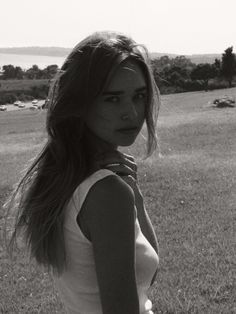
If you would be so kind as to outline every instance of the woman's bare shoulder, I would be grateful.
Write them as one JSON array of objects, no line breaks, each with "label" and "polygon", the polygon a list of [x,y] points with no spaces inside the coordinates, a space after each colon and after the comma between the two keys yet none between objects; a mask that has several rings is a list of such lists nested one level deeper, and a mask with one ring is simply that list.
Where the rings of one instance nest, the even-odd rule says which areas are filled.
[{"label": "woman's bare shoulder", "polygon": [[97,200],[97,201],[103,197],[106,196],[106,198],[118,199],[121,197],[129,197],[133,198],[134,194],[132,189],[120,176],[111,174],[100,180],[95,183],[91,188],[89,192],[88,198],[91,198]]},{"label": "woman's bare shoulder", "polygon": [[87,226],[91,233],[96,232],[97,227],[106,227],[106,225],[111,225],[115,221],[119,224],[123,224],[125,220],[127,224],[130,220],[131,223],[135,212],[134,199],[134,194],[132,188],[120,177],[116,175],[110,175],[96,182],[91,188],[89,192],[83,205],[83,220]]}]

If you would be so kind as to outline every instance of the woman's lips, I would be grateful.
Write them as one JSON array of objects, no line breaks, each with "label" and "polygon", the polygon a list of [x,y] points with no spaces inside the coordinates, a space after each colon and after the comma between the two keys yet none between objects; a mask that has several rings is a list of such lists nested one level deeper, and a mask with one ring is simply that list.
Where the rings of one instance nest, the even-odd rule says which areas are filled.
[{"label": "woman's lips", "polygon": [[126,134],[130,134],[137,133],[139,129],[138,127],[133,127],[129,128],[126,128],[118,129],[118,133],[119,132]]}]

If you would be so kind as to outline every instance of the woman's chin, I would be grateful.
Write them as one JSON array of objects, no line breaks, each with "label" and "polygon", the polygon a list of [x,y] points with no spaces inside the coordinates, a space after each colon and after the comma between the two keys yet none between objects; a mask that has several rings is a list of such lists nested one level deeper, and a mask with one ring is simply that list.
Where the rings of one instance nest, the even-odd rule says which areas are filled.
[{"label": "woman's chin", "polygon": [[135,139],[127,139],[125,140],[119,141],[118,147],[119,146],[126,147],[127,146],[131,146],[135,141]]}]

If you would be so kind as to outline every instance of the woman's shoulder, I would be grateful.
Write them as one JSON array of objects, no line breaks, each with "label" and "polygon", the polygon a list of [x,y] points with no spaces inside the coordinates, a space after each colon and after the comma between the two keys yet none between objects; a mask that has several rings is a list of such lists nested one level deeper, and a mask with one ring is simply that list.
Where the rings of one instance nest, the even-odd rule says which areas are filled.
[{"label": "woman's shoulder", "polygon": [[121,205],[125,202],[130,203],[134,203],[134,193],[131,187],[119,176],[112,171],[108,169],[100,169],[90,174],[85,180],[81,182],[75,190],[72,197],[73,203],[78,204],[81,208],[80,213],[81,211],[85,212],[85,207],[88,214],[90,208],[96,208],[98,212],[105,208],[111,207],[112,203],[114,209],[114,203],[120,205]]},{"label": "woman's shoulder", "polygon": [[[84,194],[80,190],[80,196],[84,199],[80,201],[81,207],[77,221],[88,239],[95,238],[92,236],[97,236],[102,230],[106,236],[110,226],[116,224],[116,226],[124,227],[124,223],[130,222],[132,224],[135,216],[134,195],[133,191],[129,185],[120,177],[113,172],[109,170],[105,172],[100,170],[98,172],[91,175],[88,179],[90,188],[86,190]],[[91,180],[95,183],[91,185]]]},{"label": "woman's shoulder", "polygon": [[113,196],[113,192],[117,196],[124,193],[133,193],[133,191],[125,181],[119,176],[112,171],[108,169],[100,169],[91,173],[78,185],[73,194],[74,197],[80,197],[83,195],[87,195],[87,194],[91,195],[95,197],[101,193],[103,194],[105,193]]},{"label": "woman's shoulder", "polygon": [[[131,187],[119,176],[113,173],[109,169],[108,171],[107,175],[96,181],[91,187],[88,193],[85,201],[83,205],[84,213],[87,218],[91,217],[95,217],[100,215],[109,216],[113,211],[116,215],[116,211],[123,212],[124,209],[128,213],[129,209],[134,212],[134,193]],[[98,174],[93,173],[93,176]]]},{"label": "woman's shoulder", "polygon": [[110,198],[113,201],[122,199],[123,197],[127,198],[128,197],[133,198],[134,194],[132,188],[119,176],[110,170],[106,169],[100,169],[92,174],[88,179],[90,181],[94,181],[90,189],[88,197],[90,197],[94,200],[97,201],[102,201],[102,203],[105,199],[107,202]]},{"label": "woman's shoulder", "polygon": [[99,240],[101,242],[106,241],[107,235],[113,239],[113,241],[119,241],[121,240],[116,238],[120,236],[119,232],[114,233],[114,229],[117,230],[127,230],[127,233],[131,232],[134,227],[134,223],[136,215],[135,207],[134,194],[131,188],[122,178],[117,175],[108,175],[94,184],[90,190],[83,205],[82,216],[82,220],[87,229],[88,238],[95,242]]}]

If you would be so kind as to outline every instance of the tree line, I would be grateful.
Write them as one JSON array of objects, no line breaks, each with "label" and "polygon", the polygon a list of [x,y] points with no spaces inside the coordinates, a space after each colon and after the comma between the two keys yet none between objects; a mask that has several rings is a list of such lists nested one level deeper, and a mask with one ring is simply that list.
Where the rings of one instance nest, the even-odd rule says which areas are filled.
[{"label": "tree line", "polygon": [[[184,56],[179,56],[172,58],[165,56],[158,58],[152,60],[152,67],[155,79],[162,93],[167,93],[189,91],[204,90],[228,87],[232,87],[234,77],[236,74],[236,57],[233,51],[233,47],[229,47],[223,52],[221,60],[216,58],[214,64],[202,63],[197,65]],[[210,80],[212,84],[209,84]]]},{"label": "tree line", "polygon": [[[0,105],[5,104],[10,104],[15,102],[19,100],[24,102],[29,101],[35,98],[40,99],[46,99],[48,96],[50,81],[54,77],[58,70],[58,65],[50,65],[43,69],[40,69],[37,65],[33,65],[30,69],[24,70],[20,66],[15,66],[11,65],[3,65],[1,73],[0,80],[10,80],[12,83],[12,80],[21,80],[23,84],[16,86],[13,84],[9,84],[8,88],[2,88],[2,84],[0,82]],[[25,84],[24,80],[28,80],[32,81],[32,84]],[[42,80],[42,83],[38,84],[38,80]]]},{"label": "tree line", "polygon": [[[170,58],[169,56],[163,56],[159,58],[154,58],[151,60],[151,64],[155,79],[162,93],[169,93],[189,91],[203,90],[232,87],[234,77],[236,74],[236,57],[233,51],[233,47],[229,47],[223,52],[221,60],[216,58],[214,64],[206,63],[196,64],[184,56],[178,56],[174,58]],[[2,74],[0,78],[4,80],[15,79],[21,80],[22,79],[52,79],[58,71],[58,65],[50,65],[43,69],[39,69],[38,65],[34,65],[30,68],[26,70],[22,70],[20,66],[7,65],[2,66]]]},{"label": "tree line", "polygon": [[30,69],[24,70],[20,67],[9,64],[10,65],[4,65],[2,68],[2,74],[0,77],[0,79],[5,80],[16,79],[20,80],[25,79],[50,79],[54,77],[58,70],[58,66],[56,64],[54,65],[50,65],[44,68],[45,69],[40,69],[37,65],[33,65]]}]

